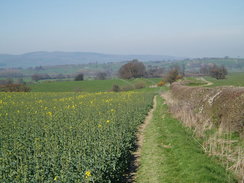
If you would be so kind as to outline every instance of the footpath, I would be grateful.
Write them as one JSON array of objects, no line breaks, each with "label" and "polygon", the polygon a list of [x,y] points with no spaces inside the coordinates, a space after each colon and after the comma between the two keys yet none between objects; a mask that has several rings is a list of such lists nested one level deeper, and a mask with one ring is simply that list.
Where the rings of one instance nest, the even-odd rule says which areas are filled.
[{"label": "footpath", "polygon": [[232,183],[237,182],[233,175],[222,167],[215,158],[211,157],[204,153],[199,143],[194,140],[192,131],[182,125],[180,121],[174,119],[168,111],[167,105],[164,103],[164,99],[157,95],[154,102],[154,107],[151,115],[144,125],[139,132],[139,149],[138,149],[135,162],[138,167],[135,174],[133,176],[133,182],[140,183]]}]

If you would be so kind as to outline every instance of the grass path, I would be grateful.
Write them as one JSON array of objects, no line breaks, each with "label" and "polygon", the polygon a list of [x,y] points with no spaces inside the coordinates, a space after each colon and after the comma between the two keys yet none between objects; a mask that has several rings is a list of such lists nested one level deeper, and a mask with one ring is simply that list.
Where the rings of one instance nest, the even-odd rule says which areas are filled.
[{"label": "grass path", "polygon": [[133,154],[133,161],[131,162],[131,166],[129,172],[129,176],[128,174],[126,182],[131,183],[135,181],[136,177],[136,172],[140,163],[139,161],[140,159],[141,151],[144,139],[144,138],[143,134],[146,128],[149,124],[152,119],[153,115],[153,113],[156,108],[157,103],[156,96],[154,96],[153,101],[153,107],[148,113],[143,124],[139,126],[137,134],[137,149]]},{"label": "grass path", "polygon": [[213,183],[229,183],[236,182],[232,175],[225,170],[224,168],[217,164],[215,160],[204,154],[200,146],[192,137],[192,132],[188,129],[182,126],[182,124],[171,116],[167,111],[167,107],[162,98],[157,95],[157,105],[155,110],[153,113],[153,118],[144,130],[143,135],[143,144],[140,151],[139,166],[136,176],[136,182],[139,183]]}]

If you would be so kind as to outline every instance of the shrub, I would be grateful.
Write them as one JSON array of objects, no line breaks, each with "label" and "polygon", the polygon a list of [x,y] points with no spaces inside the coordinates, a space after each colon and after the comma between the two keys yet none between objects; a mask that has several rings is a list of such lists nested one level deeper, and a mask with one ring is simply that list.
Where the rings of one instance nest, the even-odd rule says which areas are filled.
[{"label": "shrub", "polygon": [[0,85],[0,91],[5,92],[30,92],[31,90],[30,88],[23,84],[8,84],[4,85]]},{"label": "shrub", "polygon": [[84,80],[84,74],[83,73],[79,73],[75,78],[74,81],[80,81]]},{"label": "shrub", "polygon": [[161,80],[163,81],[159,81],[161,82],[157,83],[157,87],[158,85],[160,87],[165,85],[166,84],[165,81]]},{"label": "shrub", "polygon": [[112,91],[115,92],[119,92],[120,91],[120,87],[117,85],[113,85],[112,87]]},{"label": "shrub", "polygon": [[167,74],[165,78],[165,81],[171,84],[176,81],[179,74],[178,70],[177,69],[174,69],[170,70]]}]

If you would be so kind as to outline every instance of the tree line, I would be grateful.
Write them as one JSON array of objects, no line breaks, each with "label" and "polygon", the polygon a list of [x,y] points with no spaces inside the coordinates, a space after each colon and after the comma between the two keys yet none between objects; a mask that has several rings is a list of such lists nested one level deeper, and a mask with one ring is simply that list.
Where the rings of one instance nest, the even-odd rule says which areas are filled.
[{"label": "tree line", "polygon": [[[120,78],[127,79],[145,77],[160,77],[164,74],[166,81],[170,83],[177,79],[182,78],[185,76],[185,64],[179,65],[172,65],[169,69],[168,67],[166,75],[165,73],[165,69],[163,68],[151,68],[147,70],[146,69],[145,65],[137,60],[133,60],[125,64],[119,69],[118,74]],[[210,76],[217,79],[225,79],[228,73],[227,69],[223,66],[218,66],[215,64],[210,64],[201,66],[199,73],[209,76]]]}]

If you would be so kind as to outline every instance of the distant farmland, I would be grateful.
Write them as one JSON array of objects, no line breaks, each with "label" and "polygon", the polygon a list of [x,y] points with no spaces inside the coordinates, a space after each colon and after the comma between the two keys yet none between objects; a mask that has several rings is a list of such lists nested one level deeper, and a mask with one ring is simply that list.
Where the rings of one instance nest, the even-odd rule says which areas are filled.
[{"label": "distant farmland", "polygon": [[124,80],[120,79],[102,80],[95,80],[75,81],[52,81],[48,82],[48,81],[32,84],[28,85],[31,87],[31,91],[36,92],[72,92],[76,91],[87,92],[95,92],[108,91],[112,89],[113,85],[118,85],[122,87],[127,85],[132,86],[137,83],[141,83],[141,82],[145,84],[145,86],[154,85],[161,80],[163,79],[159,78],[151,78],[149,79],[144,79]]},{"label": "distant farmland", "polygon": [[213,83],[214,84],[210,86],[212,87],[217,86],[244,86],[244,72],[237,72],[235,73],[231,73],[228,75],[227,75],[226,79],[220,80],[215,79],[210,77],[205,77],[207,80]]}]

